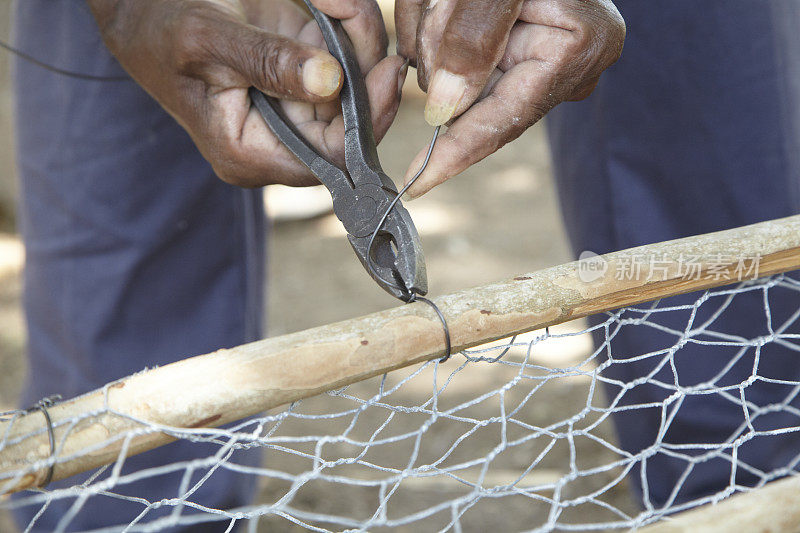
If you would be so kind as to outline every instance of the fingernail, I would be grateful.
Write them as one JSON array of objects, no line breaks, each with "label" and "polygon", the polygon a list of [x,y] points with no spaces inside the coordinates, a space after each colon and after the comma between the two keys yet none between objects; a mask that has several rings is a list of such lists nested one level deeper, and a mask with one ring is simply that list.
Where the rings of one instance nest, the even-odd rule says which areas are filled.
[{"label": "fingernail", "polygon": [[411,196],[409,192],[405,192],[401,197],[402,202],[406,203],[410,202],[415,199],[415,198]]},{"label": "fingernail", "polygon": [[309,92],[318,96],[325,97],[333,95],[339,88],[341,84],[342,76],[341,68],[339,64],[333,57],[324,55],[317,55],[307,60],[302,67],[302,75],[304,88]]},{"label": "fingernail", "polygon": [[407,60],[399,71],[398,76],[398,96],[402,95],[403,88],[406,80],[409,64]]},{"label": "fingernail", "polygon": [[445,70],[440,69],[434,75],[429,85],[427,101],[425,111],[425,120],[432,126],[438,126],[443,125],[449,121],[453,116],[458,106],[466,91],[467,87],[465,78]]}]

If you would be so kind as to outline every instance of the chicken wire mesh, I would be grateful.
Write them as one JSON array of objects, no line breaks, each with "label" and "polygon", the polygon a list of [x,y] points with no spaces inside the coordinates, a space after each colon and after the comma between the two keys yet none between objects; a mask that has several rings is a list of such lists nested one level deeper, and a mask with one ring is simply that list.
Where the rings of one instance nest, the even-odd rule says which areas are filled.
[{"label": "chicken wire mesh", "polygon": [[[800,352],[800,282],[784,275],[620,310],[466,351],[443,363],[435,361],[341,389],[220,429],[190,429],[143,425],[135,434],[165,432],[198,448],[194,457],[167,461],[169,446],[145,453],[164,454],[166,462],[160,467],[137,468],[136,457],[125,458],[126,445],[115,463],[94,472],[0,500],[0,507],[15,512],[28,511],[27,528],[32,531],[45,513],[58,513],[57,531],[69,531],[91,502],[124,503],[117,525],[98,527],[95,531],[162,531],[211,525],[219,531],[382,531],[579,531],[635,528],[795,473],[800,455],[799,369],[794,375],[775,375],[775,361],[791,361]],[[258,498],[250,505],[226,510],[207,503],[220,501],[214,475],[234,471],[241,486],[257,486]],[[698,411],[723,421],[712,431],[684,430]],[[746,331],[726,331],[724,316],[744,310],[752,320]],[[136,493],[137,482],[162,479],[166,497]],[[0,475],[0,486],[44,466],[40,464]],[[652,350],[629,352],[636,338],[648,338]],[[109,443],[102,438],[84,453],[94,453]],[[0,453],[10,442],[7,433],[0,437]],[[133,433],[109,438],[129,440]],[[772,453],[765,458],[763,442]]]}]

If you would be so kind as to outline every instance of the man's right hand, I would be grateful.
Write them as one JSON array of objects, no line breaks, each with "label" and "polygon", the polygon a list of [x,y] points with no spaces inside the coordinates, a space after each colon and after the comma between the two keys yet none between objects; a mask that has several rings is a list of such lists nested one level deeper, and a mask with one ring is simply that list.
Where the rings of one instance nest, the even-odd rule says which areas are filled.
[{"label": "man's right hand", "polygon": [[[316,179],[269,130],[258,112],[252,107],[247,92],[250,85],[284,101],[284,111],[311,143],[338,164],[343,165],[344,131],[338,96],[344,77],[339,63],[329,54],[315,21],[290,0],[88,0],[107,46],[133,78],[184,127],[221,179],[236,185],[250,187],[279,183],[295,186],[317,184]],[[372,0],[314,0],[314,5],[330,16],[341,20],[353,43],[366,79],[376,137],[379,141],[391,125],[399,105],[400,89],[405,77],[404,60],[398,56],[386,57],[387,39],[380,12]]]}]

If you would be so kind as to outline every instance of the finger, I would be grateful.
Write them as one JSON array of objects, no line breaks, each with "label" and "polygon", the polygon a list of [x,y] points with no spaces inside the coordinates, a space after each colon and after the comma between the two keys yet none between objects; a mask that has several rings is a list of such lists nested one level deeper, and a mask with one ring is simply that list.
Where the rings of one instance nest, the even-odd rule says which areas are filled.
[{"label": "finger", "polygon": [[[379,63],[368,73],[365,82],[370,100],[370,115],[372,119],[373,131],[376,142],[380,142],[390,127],[399,107],[402,86],[407,72],[404,59],[399,56],[392,56]],[[320,120],[320,107],[300,102],[287,102],[283,104],[286,115],[292,122],[299,125],[308,124],[317,121],[322,124],[329,123],[323,132],[324,142],[314,145],[331,157],[339,166],[344,166],[344,131],[341,104],[335,114],[325,120]],[[329,104],[325,104],[322,112],[327,114]],[[308,138],[315,138],[316,134]]]},{"label": "finger", "polygon": [[[594,0],[590,2],[582,0],[526,0],[519,18],[537,32],[539,42],[529,44],[529,56],[552,62],[566,60],[584,71],[577,74],[586,80],[598,78],[603,71],[619,59],[624,44],[626,33],[625,21],[611,0]],[[580,91],[575,97],[586,94],[591,84],[579,83]],[[550,36],[545,35],[544,28],[548,28]]]},{"label": "finger", "polygon": [[286,117],[289,121],[295,124],[301,124],[314,121],[316,119],[315,108],[314,104],[310,104],[305,102],[296,102],[285,100],[279,102]]},{"label": "finger", "polygon": [[330,122],[338,115],[342,113],[341,101],[337,100],[323,104],[318,104],[314,105],[315,120],[326,122]]},{"label": "finger", "polygon": [[247,22],[270,32],[293,37],[297,35],[301,29],[312,17],[305,7],[291,0],[264,1],[260,0],[254,1],[250,0],[242,2]]},{"label": "finger", "polygon": [[495,0],[488,2],[481,0],[458,0],[448,20],[431,67],[426,67],[431,71],[425,113],[426,121],[435,126],[442,125],[464,112],[476,101],[503,55],[510,32],[521,11],[523,0]]},{"label": "finger", "polygon": [[397,36],[397,54],[409,60],[411,66],[417,66],[417,32],[421,21],[425,0],[397,0],[395,6],[395,24]]},{"label": "finger", "polygon": [[[529,127],[535,123],[557,103],[551,94],[555,72],[547,63],[532,60],[516,66],[502,76],[488,96],[476,104],[454,122],[445,134],[440,138],[424,172],[407,193],[413,198],[417,197],[483,159],[518,137]],[[406,173],[405,184],[411,179],[422,165],[426,150],[419,153]]]},{"label": "finger", "polygon": [[[212,162],[219,177],[238,186],[253,187],[274,183],[298,186],[319,184],[306,166],[301,162],[272,134],[260,114],[249,102],[246,91],[238,90],[230,90],[217,94],[196,139],[204,155]],[[381,62],[368,73],[366,79],[376,139],[381,139],[388,129],[396,114],[400,102],[398,85],[404,61],[399,56],[393,56]],[[344,129],[341,114],[329,123],[317,120],[310,120],[294,124],[302,135],[319,151],[343,168],[344,164]],[[301,104],[295,112],[302,113],[308,108]]]},{"label": "finger", "polygon": [[[368,93],[374,136],[378,143],[382,140],[395,118],[399,108],[402,85],[406,74],[405,60],[399,56],[391,56],[378,63],[367,75],[365,81]],[[344,165],[344,131],[343,120],[340,114],[326,129],[324,148],[335,157],[339,165]]]},{"label": "finger", "polygon": [[418,84],[424,91],[428,91],[429,77],[435,62],[436,56],[449,20],[458,0],[425,0],[421,17],[416,36],[417,50],[417,70]]},{"label": "finger", "polygon": [[[312,0],[315,6],[328,15],[342,21],[348,34],[353,42],[362,72],[367,72],[381,59],[386,56],[388,41],[382,16],[376,2],[369,0]],[[276,2],[246,2],[247,21],[274,33],[295,37],[299,40],[325,48],[324,41],[317,25],[301,0],[280,0]],[[306,36],[310,31],[316,35],[310,41]]]},{"label": "finger", "polygon": [[[338,94],[343,82],[343,73],[340,65],[328,52],[317,47],[259,29],[254,26],[235,23],[219,23],[214,40],[206,41],[214,61],[210,64],[220,66],[220,70],[210,69],[205,73],[211,85],[227,87],[235,86],[244,87],[253,86],[272,96],[315,103],[333,100]],[[231,74],[237,79],[229,79]]]},{"label": "finger", "polygon": [[[408,70],[408,64],[402,56],[391,56],[375,67],[376,74],[367,77],[368,92],[376,94],[376,98],[370,98],[371,112],[373,119],[373,128],[377,144],[381,142],[394,121],[398,112],[402,96],[402,92]],[[387,71],[386,75],[381,74],[377,66],[380,66]]]},{"label": "finger", "polygon": [[568,97],[568,101],[580,101],[585,99],[589,97],[595,89],[599,83],[601,77],[597,76],[598,77],[591,78],[587,80],[576,88],[574,93]]},{"label": "finger", "polygon": [[362,72],[367,73],[380,61],[387,56],[388,38],[380,9],[377,3],[373,0],[313,0],[313,4],[319,9],[328,15],[341,21],[344,28],[352,41]]},{"label": "finger", "polygon": [[569,39],[570,31],[561,28],[522,22],[517,22],[511,30],[504,54],[498,65],[501,70],[506,71],[521,63],[533,59],[545,61],[553,61],[564,55],[565,40]]},{"label": "finger", "polygon": [[[319,27],[308,12],[302,11],[299,15],[305,19],[305,23],[301,26],[297,32],[297,40],[327,50],[327,46],[321,32]],[[341,112],[340,100],[336,99],[329,102],[319,104],[315,104],[310,106],[313,111],[313,117],[318,120],[329,122],[337,115]],[[282,102],[284,106],[291,104],[287,101]],[[300,11],[299,6],[293,6],[296,11]],[[297,102],[290,102],[293,104],[300,104]]]},{"label": "finger", "polygon": [[[230,89],[219,93],[210,101],[201,124],[189,131],[193,133],[193,138],[203,154],[211,163],[217,176],[227,183],[243,187],[257,187],[273,183],[280,183],[301,186],[319,184],[308,169],[272,134],[260,113],[252,104],[247,91],[242,89]],[[301,129],[308,129],[305,123]]]},{"label": "finger", "polygon": [[506,71],[496,68],[492,73],[485,87],[478,100],[481,100],[488,96],[502,77]]},{"label": "finger", "polygon": [[[573,30],[566,27],[557,27],[518,21],[512,29],[504,55],[497,68],[506,71],[518,64],[531,59],[535,59],[555,65],[559,65],[575,80],[573,92],[565,96],[565,100],[578,101],[587,98],[598,84],[602,72],[619,57],[612,46],[608,52],[603,47],[593,46],[590,38],[581,37],[586,34],[585,30]],[[595,39],[602,34],[598,30]],[[527,16],[532,19],[533,12]],[[604,42],[601,38],[595,42]]]}]

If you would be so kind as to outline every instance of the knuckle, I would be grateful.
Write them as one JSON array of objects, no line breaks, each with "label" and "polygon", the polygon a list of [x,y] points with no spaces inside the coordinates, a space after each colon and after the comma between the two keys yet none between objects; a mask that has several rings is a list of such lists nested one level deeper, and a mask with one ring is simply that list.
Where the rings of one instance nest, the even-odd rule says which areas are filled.
[{"label": "knuckle", "polygon": [[612,58],[612,63],[620,58],[627,32],[626,24],[620,13],[615,9],[610,13],[604,28],[603,39],[606,44],[609,53],[609,57]]},{"label": "knuckle", "polygon": [[577,87],[573,93],[567,100],[574,101],[580,101],[585,99],[589,97],[596,87],[599,81],[599,77],[590,79]]},{"label": "knuckle", "polygon": [[511,133],[507,142],[517,138],[529,128],[540,121],[558,102],[554,99],[554,92],[541,99],[531,102],[528,108],[526,115],[516,121],[512,121],[512,127],[509,129]]},{"label": "knuckle", "polygon": [[294,56],[290,47],[281,45],[274,42],[265,40],[260,42],[254,51],[257,58],[254,65],[257,69],[256,75],[265,88],[270,89],[277,90],[282,87],[282,83],[283,75],[291,70]]},{"label": "knuckle", "polygon": [[562,51],[555,60],[555,66],[561,71],[573,73],[574,77],[580,80],[596,77],[619,59],[625,39],[626,27],[623,19],[612,3],[607,0],[597,0],[590,3],[583,3],[579,9],[575,9],[569,16],[571,33],[570,38],[565,41]]},{"label": "knuckle", "polygon": [[602,68],[608,67],[620,57],[626,33],[626,28],[624,20],[614,5],[609,0],[597,0],[576,11],[574,38],[571,44],[571,52],[576,55],[584,55],[590,63],[596,63]]},{"label": "knuckle", "polygon": [[610,36],[618,40],[624,40],[626,33],[626,24],[624,19],[619,11],[613,3],[608,0],[600,0],[599,9],[601,16],[604,20],[606,29],[609,35]]}]

